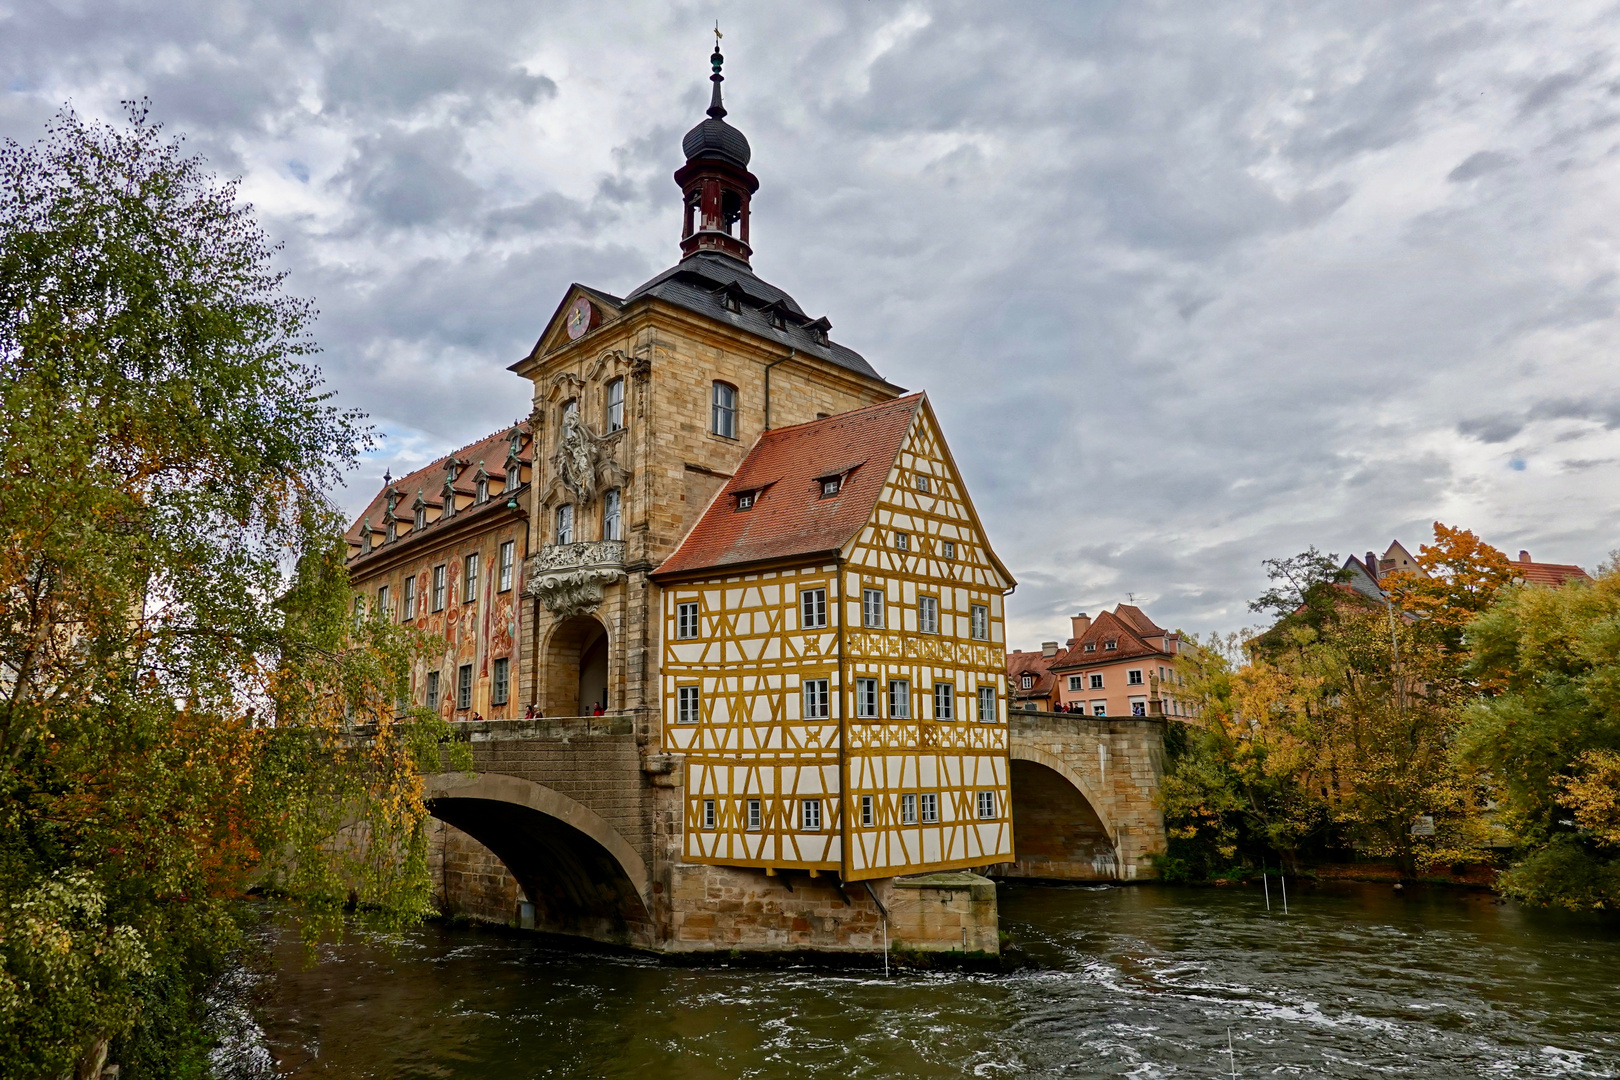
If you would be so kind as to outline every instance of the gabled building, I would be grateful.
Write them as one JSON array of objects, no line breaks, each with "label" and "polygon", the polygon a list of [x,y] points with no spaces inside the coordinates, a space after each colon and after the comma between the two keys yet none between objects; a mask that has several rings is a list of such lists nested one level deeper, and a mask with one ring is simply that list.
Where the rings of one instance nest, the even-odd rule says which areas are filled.
[{"label": "gabled building", "polygon": [[1175,662],[1182,649],[1179,635],[1156,625],[1139,607],[1121,603],[1112,611],[1104,611],[1094,620],[1083,612],[1072,618],[1073,644],[1049,666],[1058,683],[1059,702],[1066,708],[1097,716],[1191,716],[1193,710],[1176,692],[1182,681],[1175,671]]},{"label": "gabled building", "polygon": [[1051,664],[1067,649],[1056,642],[1043,642],[1040,651],[1013,650],[1007,653],[1008,695],[1010,708],[1016,711],[1051,711],[1061,700],[1057,690],[1057,677],[1051,672]]},{"label": "gabled building", "polygon": [[[1427,572],[1397,539],[1392,543],[1381,558],[1369,550],[1363,558],[1349,557],[1342,566],[1348,575],[1346,583],[1349,588],[1370,599],[1381,602],[1386,598],[1381,583],[1386,576],[1397,571],[1426,576]],[[1539,563],[1532,560],[1529,551],[1521,550],[1518,559],[1508,561],[1515,579],[1523,584],[1557,587],[1573,580],[1593,580],[1580,566],[1572,564]]]},{"label": "gabled building", "polygon": [[663,744],[685,760],[685,861],[698,863],[835,872],[845,881],[992,864],[1011,859],[1002,596],[1015,584],[991,548],[925,395],[914,394],[829,418],[763,432],[676,551],[651,575],[663,594]]}]

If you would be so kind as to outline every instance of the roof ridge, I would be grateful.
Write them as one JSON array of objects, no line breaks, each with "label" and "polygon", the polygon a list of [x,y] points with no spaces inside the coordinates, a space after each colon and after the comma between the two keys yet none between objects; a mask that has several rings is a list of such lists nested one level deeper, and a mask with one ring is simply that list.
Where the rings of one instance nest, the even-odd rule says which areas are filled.
[{"label": "roof ridge", "polygon": [[922,399],[927,392],[919,390],[861,407],[799,423],[769,429],[761,433],[761,438],[771,438],[781,434],[797,431],[814,426],[848,419],[862,413],[894,407],[899,403]]},{"label": "roof ridge", "polygon": [[514,427],[522,428],[528,434],[527,421],[520,419],[510,426],[505,426],[481,437],[473,440],[455,450],[444,453],[392,482],[396,486],[411,476],[428,470],[452,457],[457,457],[482,443],[487,442],[510,431]]}]

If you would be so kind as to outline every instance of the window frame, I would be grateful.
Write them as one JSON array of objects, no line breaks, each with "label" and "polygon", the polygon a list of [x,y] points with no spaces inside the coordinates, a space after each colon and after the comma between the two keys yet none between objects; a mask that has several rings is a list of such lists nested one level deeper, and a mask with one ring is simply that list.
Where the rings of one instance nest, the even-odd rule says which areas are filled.
[{"label": "window frame", "polygon": [[923,474],[919,473],[914,476],[916,490],[925,494],[932,494],[931,483],[931,478]]},{"label": "window frame", "polygon": [[515,540],[509,540],[501,543],[498,549],[498,592],[508,592],[513,588],[515,573]]},{"label": "window frame", "polygon": [[384,583],[377,589],[376,610],[385,621],[392,621],[392,609],[390,603],[390,586]]},{"label": "window frame", "polygon": [[918,824],[917,797],[915,793],[903,793],[900,798],[900,822],[901,826]]},{"label": "window frame", "polygon": [[940,801],[938,793],[930,792],[919,793],[918,806],[918,824],[940,824]]},{"label": "window frame", "polygon": [[1094,672],[1089,674],[1088,683],[1088,690],[1099,690],[1106,689],[1104,677],[1104,673],[1100,672]]},{"label": "window frame", "polygon": [[830,678],[801,679],[801,720],[830,720]]},{"label": "window frame", "polygon": [[830,498],[838,496],[841,492],[842,486],[842,476],[820,477],[820,493],[819,498]]},{"label": "window frame", "polygon": [[456,711],[462,711],[469,710],[472,706],[473,678],[473,664],[460,665],[457,672],[456,701]]},{"label": "window frame", "polygon": [[437,670],[431,670],[426,675],[424,686],[424,699],[426,707],[437,712],[442,692],[441,680],[441,673]]},{"label": "window frame", "polygon": [[823,831],[823,810],[821,798],[805,798],[800,800],[800,832],[818,832]]},{"label": "window frame", "polygon": [[918,599],[918,633],[938,635],[939,631],[939,597],[919,594]]},{"label": "window frame", "polygon": [[480,476],[475,481],[475,489],[474,502],[477,506],[489,502],[489,487],[487,477]]},{"label": "window frame", "polygon": [[1071,693],[1082,693],[1085,689],[1085,676],[1081,675],[1072,675],[1068,677],[1069,684],[1068,688]]},{"label": "window frame", "polygon": [[[978,686],[976,696],[980,722],[990,723],[999,722],[999,711],[995,686]],[[985,706],[988,700],[988,708]]]},{"label": "window frame", "polygon": [[716,829],[718,816],[715,798],[704,798],[702,802],[702,827],[706,832]]},{"label": "window frame", "polygon": [[761,831],[763,818],[761,800],[757,798],[746,799],[745,806],[745,831],[752,832]]},{"label": "window frame", "polygon": [[977,815],[980,820],[994,819],[998,816],[996,812],[997,794],[994,790],[981,790],[976,793],[976,799]]},{"label": "window frame", "polygon": [[874,797],[869,794],[862,794],[860,798],[860,823],[862,828],[870,828],[875,827],[875,818]]},{"label": "window frame", "polygon": [[[676,640],[694,640],[701,636],[701,610],[699,601],[678,601],[676,605]],[[688,616],[691,622],[688,627]]]},{"label": "window frame", "polygon": [[855,681],[855,707],[854,711],[856,719],[880,719],[880,710],[878,688],[878,679],[874,677],[857,677]]},{"label": "window frame", "polygon": [[910,534],[903,531],[895,530],[892,535],[892,545],[896,551],[910,552]]},{"label": "window frame", "polygon": [[955,718],[954,712],[955,686],[953,682],[943,681],[935,681],[933,690],[934,702],[933,717],[936,722],[953,722]]},{"label": "window frame", "polygon": [[427,524],[426,517],[426,510],[425,506],[420,506],[415,508],[413,519],[413,531],[420,531],[425,529]]},{"label": "window frame", "polygon": [[701,691],[698,685],[677,686],[677,724],[695,724],[701,722]]},{"label": "window frame", "polygon": [[462,603],[469,603],[478,600],[478,594],[479,552],[473,552],[464,556],[463,594]]},{"label": "window frame", "polygon": [[970,639],[978,641],[988,641],[990,637],[989,632],[989,606],[984,604],[970,604]]},{"label": "window frame", "polygon": [[498,657],[493,660],[491,676],[491,706],[508,704],[510,699],[510,659],[506,657]]},{"label": "window frame", "polygon": [[416,601],[415,586],[416,578],[414,574],[405,576],[402,585],[402,622],[416,619]]},{"label": "window frame", "polygon": [[622,493],[620,488],[611,488],[603,493],[602,539],[615,541],[623,539],[622,514]]},{"label": "window frame", "polygon": [[956,557],[956,545],[954,541],[947,540],[942,542],[942,557],[949,560],[954,560]]},{"label": "window frame", "polygon": [[610,380],[605,389],[605,402],[604,425],[606,433],[611,433],[625,429],[625,379],[621,376]]},{"label": "window frame", "polygon": [[[716,379],[711,384],[711,417],[710,434],[723,438],[733,440],[737,439],[737,404],[738,390],[736,386]],[[722,391],[726,400],[722,403]]]},{"label": "window frame", "polygon": [[[889,718],[911,720],[912,704],[911,685],[909,679],[889,679],[888,684]],[[897,690],[902,691],[897,695]]]},{"label": "window frame", "polygon": [[1144,674],[1143,669],[1127,669],[1127,686],[1140,686],[1145,685]]},{"label": "window frame", "polygon": [[886,629],[884,605],[886,596],[881,588],[862,587],[862,624],[864,628]]},{"label": "window frame", "polygon": [[435,565],[432,571],[431,612],[440,612],[445,610],[448,598],[448,585],[447,562]]},{"label": "window frame", "polygon": [[800,629],[824,629],[828,627],[827,590],[824,588],[800,589]]},{"label": "window frame", "polygon": [[565,503],[557,507],[554,516],[554,543],[560,547],[574,543],[574,506],[570,503]]}]

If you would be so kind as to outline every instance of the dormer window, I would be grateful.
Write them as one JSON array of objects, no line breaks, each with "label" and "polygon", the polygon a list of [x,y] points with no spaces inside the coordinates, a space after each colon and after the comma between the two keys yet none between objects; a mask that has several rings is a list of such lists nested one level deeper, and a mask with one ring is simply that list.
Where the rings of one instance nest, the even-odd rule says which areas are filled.
[{"label": "dormer window", "polygon": [[425,529],[427,523],[426,516],[426,505],[419,496],[414,508],[414,512],[413,531],[419,531]]},{"label": "dormer window", "polygon": [[740,313],[741,307],[742,289],[734,283],[729,283],[718,290],[718,297],[722,308],[728,312],[735,313]]},{"label": "dormer window", "polygon": [[823,478],[821,481],[821,497],[825,498],[838,495],[841,489],[841,482],[842,478],[838,476]]},{"label": "dormer window", "polygon": [[442,506],[442,512],[441,517],[447,519],[453,517],[455,512],[455,497],[453,491],[447,491],[444,496]]},{"label": "dormer window", "polygon": [[1032,689],[1033,685],[1033,675],[1025,673],[1021,679],[1021,685],[1022,689],[1027,690]]},{"label": "dormer window", "polygon": [[815,344],[826,346],[828,342],[828,336],[831,326],[830,321],[824,316],[807,324],[806,328]]},{"label": "dormer window", "polygon": [[1117,640],[1107,640],[1104,645],[1105,651],[1112,651],[1117,649]]},{"label": "dormer window", "polygon": [[737,493],[736,500],[736,509],[739,511],[745,511],[751,509],[754,504],[756,497],[756,492],[752,491],[746,491]]},{"label": "dormer window", "polygon": [[481,475],[477,478],[475,486],[475,503],[482,504],[487,502],[489,498],[489,487],[487,477]]},{"label": "dormer window", "polygon": [[363,523],[361,534],[361,554],[367,554],[371,551],[372,543],[372,535],[368,518]]},{"label": "dormer window", "polygon": [[391,517],[388,521],[386,527],[386,543],[392,543],[397,540],[397,521]]},{"label": "dormer window", "polygon": [[506,472],[505,490],[510,493],[520,486],[521,468],[519,464],[515,462],[508,465]]},{"label": "dormer window", "polygon": [[1095,642],[1088,642],[1083,645],[1083,651],[1088,653],[1095,652]]}]

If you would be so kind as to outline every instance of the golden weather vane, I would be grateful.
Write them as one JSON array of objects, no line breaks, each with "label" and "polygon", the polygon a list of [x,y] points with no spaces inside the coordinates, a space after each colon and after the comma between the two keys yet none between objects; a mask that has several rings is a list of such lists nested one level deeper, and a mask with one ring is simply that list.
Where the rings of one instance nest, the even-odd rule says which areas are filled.
[{"label": "golden weather vane", "polygon": [[718,25],[718,21],[715,22],[714,33],[716,40],[716,49],[718,49],[720,45],[720,41],[723,36]]}]

